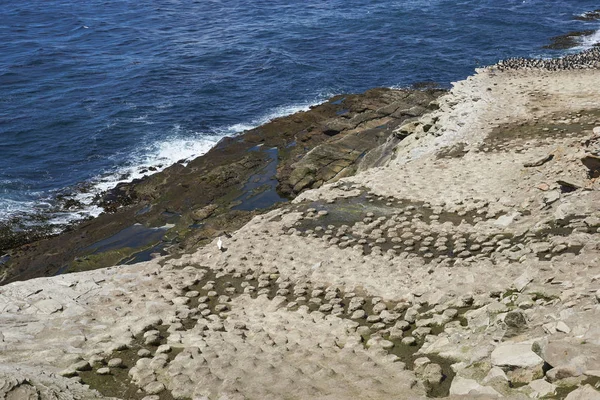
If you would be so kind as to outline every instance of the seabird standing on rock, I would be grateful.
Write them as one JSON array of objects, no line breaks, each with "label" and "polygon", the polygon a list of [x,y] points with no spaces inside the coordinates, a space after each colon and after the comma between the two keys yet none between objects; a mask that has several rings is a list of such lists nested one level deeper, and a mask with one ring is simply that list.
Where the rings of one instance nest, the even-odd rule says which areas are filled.
[{"label": "seabird standing on rock", "polygon": [[225,231],[222,231],[220,234],[219,238],[218,236],[217,246],[220,251],[224,252],[228,249],[225,247],[224,246],[221,237],[224,236],[227,238],[231,238],[232,236],[231,234]]}]

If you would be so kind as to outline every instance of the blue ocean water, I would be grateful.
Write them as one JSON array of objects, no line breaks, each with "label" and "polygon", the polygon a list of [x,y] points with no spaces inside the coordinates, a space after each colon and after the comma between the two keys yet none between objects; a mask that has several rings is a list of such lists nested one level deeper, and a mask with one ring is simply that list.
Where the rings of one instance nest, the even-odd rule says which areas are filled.
[{"label": "blue ocean water", "polygon": [[[421,81],[435,81],[445,86],[472,73],[475,67],[514,56],[558,56],[558,52],[542,49],[551,37],[574,30],[598,29],[600,23],[575,21],[572,16],[597,8],[597,1],[507,0],[406,0],[402,1],[344,0],[228,0],[90,0],[79,2],[61,0],[0,1],[0,221],[26,213],[53,209],[55,196],[78,185],[87,189],[77,197],[86,204],[98,191],[143,174],[147,167],[158,166],[158,170],[176,161],[202,154],[224,135],[230,135],[323,100],[337,93],[359,92],[375,86],[402,87]],[[91,207],[84,211],[54,214],[57,223],[102,211]]]}]

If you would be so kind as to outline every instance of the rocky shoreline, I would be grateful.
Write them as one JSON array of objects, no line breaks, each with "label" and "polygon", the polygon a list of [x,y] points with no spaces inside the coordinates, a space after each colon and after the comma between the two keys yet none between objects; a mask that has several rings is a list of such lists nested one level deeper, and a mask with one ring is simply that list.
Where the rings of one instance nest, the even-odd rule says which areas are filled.
[{"label": "rocky shoreline", "polygon": [[[456,82],[448,93],[377,89],[358,96],[339,96],[307,113],[280,120],[225,142],[188,166],[177,165],[142,182],[121,186],[107,198],[115,207],[110,226],[93,245],[80,242],[72,248],[112,251],[114,243],[170,232],[156,232],[166,225],[205,224],[201,236],[183,233],[177,243],[178,252],[138,263],[10,283],[0,287],[0,391],[4,396],[79,399],[105,398],[170,399],[334,399],[501,398],[600,399],[600,86],[600,70],[592,63],[598,53],[591,52],[569,60],[566,69],[519,59],[482,69],[464,81]],[[80,240],[101,225],[83,225],[65,240]],[[38,245],[39,258],[58,251],[64,241]],[[277,203],[284,195],[294,199]]]},{"label": "rocky shoreline", "polygon": [[149,259],[151,253],[174,254],[188,251],[226,232],[236,230],[258,213],[264,212],[277,203],[287,201],[302,191],[352,175],[361,168],[377,165],[392,155],[387,152],[402,138],[391,135],[399,124],[428,112],[431,102],[445,91],[438,89],[410,90],[374,89],[359,95],[339,95],[308,111],[277,119],[234,137],[225,138],[206,154],[184,165],[179,163],[146,178],[118,186],[104,195],[98,204],[108,211],[97,218],[69,227],[64,233],[52,236],[45,225],[32,231],[15,232],[8,227],[0,231],[0,245],[4,255],[0,264],[0,284],[37,277],[106,267],[119,263]]}]

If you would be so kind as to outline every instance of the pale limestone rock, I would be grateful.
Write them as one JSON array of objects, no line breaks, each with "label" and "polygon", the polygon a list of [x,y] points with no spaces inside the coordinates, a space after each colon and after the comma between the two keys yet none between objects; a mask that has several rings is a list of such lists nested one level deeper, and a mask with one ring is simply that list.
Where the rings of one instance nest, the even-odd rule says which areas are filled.
[{"label": "pale limestone rock", "polygon": [[481,383],[486,384],[491,383],[497,381],[503,382],[507,382],[509,380],[508,379],[505,373],[501,368],[493,366],[490,370],[486,376]]},{"label": "pale limestone rock", "polygon": [[119,368],[123,366],[123,362],[121,358],[113,358],[108,361],[107,366],[113,368]]},{"label": "pale limestone rock", "polygon": [[569,202],[565,202],[565,203],[560,204],[556,209],[554,213],[554,218],[557,220],[563,220],[574,214],[578,211],[576,207],[573,203]]},{"label": "pale limestone rock", "polygon": [[490,323],[490,318],[488,313],[487,306],[485,306],[475,310],[470,310],[464,315],[467,319],[470,329],[476,329],[482,327],[487,327]]},{"label": "pale limestone rock", "polygon": [[583,373],[587,376],[596,377],[596,378],[600,378],[600,370],[587,370]]},{"label": "pale limestone rock", "polygon": [[551,335],[556,333],[557,331],[556,327],[556,323],[550,322],[552,323],[547,323],[543,325],[542,326],[542,327],[547,334]]},{"label": "pale limestone rock", "polygon": [[513,212],[513,213],[505,215],[502,216],[497,219],[494,223],[497,227],[506,228],[512,224],[515,220],[516,219],[522,215],[518,212]]},{"label": "pale limestone rock", "polygon": [[430,359],[426,357],[418,357],[420,358],[415,359],[413,363],[413,369],[415,373],[420,374],[422,373],[425,366],[431,363]]},{"label": "pale limestone rock", "polygon": [[172,349],[170,345],[166,344],[162,345],[160,345],[156,350],[156,354],[167,353],[171,352]]},{"label": "pale limestone rock", "polygon": [[468,379],[456,376],[452,382],[450,389],[450,395],[460,396],[473,395],[485,395],[491,397],[502,397],[502,395],[494,389],[492,387],[480,385],[478,382],[472,379]]},{"label": "pale limestone rock", "polygon": [[431,385],[437,385],[441,383],[443,379],[443,373],[442,369],[440,365],[435,363],[430,363],[424,367],[422,374],[422,380]]},{"label": "pale limestone rock", "polygon": [[554,385],[542,379],[538,379],[533,381],[529,383],[529,387],[535,392],[529,397],[534,397],[534,398],[547,396],[555,393],[557,387]]},{"label": "pale limestone rock", "polygon": [[74,368],[70,367],[60,371],[59,374],[60,376],[68,378],[77,376],[78,374],[78,373]]},{"label": "pale limestone rock", "polygon": [[165,387],[163,383],[154,381],[148,384],[144,387],[144,391],[148,394],[151,395],[155,395],[160,393],[164,391]]},{"label": "pale limestone rock", "polygon": [[545,193],[544,197],[543,195],[543,200],[545,204],[549,205],[555,202],[560,199],[560,192],[556,190],[552,190]]},{"label": "pale limestone rock", "polygon": [[571,332],[571,330],[563,321],[559,321],[556,325],[556,330],[567,334]]},{"label": "pale limestone rock", "polygon": [[32,367],[21,364],[6,364],[0,364],[0,398],[9,400],[42,399],[62,399],[67,400],[84,399],[88,400],[97,399],[106,399],[97,392],[92,390],[73,379],[67,378],[50,373],[44,368]]},{"label": "pale limestone rock", "polygon": [[516,368],[534,368],[539,367],[545,363],[543,359],[531,350],[531,344],[511,343],[506,343],[498,346],[491,354],[491,361],[493,365],[501,367]]},{"label": "pale limestone rock", "polygon": [[41,312],[46,314],[50,314],[63,310],[63,305],[58,301],[54,299],[49,298],[49,299],[40,300],[32,305],[39,310]]},{"label": "pale limestone rock", "polygon": [[152,355],[152,353],[147,349],[140,349],[137,353],[138,357],[142,358],[151,357]]},{"label": "pale limestone rock", "polygon": [[[0,366],[14,359],[51,371],[65,367],[64,354],[107,355],[113,344],[123,342],[133,345],[131,334],[183,348],[182,353],[168,363],[164,356],[138,361],[129,374],[140,388],[162,381],[175,398],[232,397],[273,398],[286,390],[298,394],[299,398],[359,398],[366,385],[373,398],[417,399],[426,395],[400,361],[379,346],[365,350],[359,333],[374,334],[350,323],[347,318],[308,311],[307,306],[291,312],[283,302],[232,296],[228,318],[221,323],[204,299],[186,300],[206,268],[218,274],[237,268],[238,277],[280,274],[295,286],[310,281],[312,286],[297,298],[332,283],[369,298],[375,296],[403,306],[393,311],[401,314],[412,305],[407,317],[422,328],[440,321],[442,309],[420,311],[451,298],[453,307],[473,307],[468,327],[455,320],[439,335],[426,335],[421,354],[435,354],[468,364],[489,365],[493,346],[503,340],[542,341],[559,332],[553,339],[565,339],[564,321],[574,342],[544,355],[561,363],[547,373],[550,380],[600,370],[595,361],[600,334],[597,327],[600,280],[597,211],[600,198],[597,181],[589,180],[580,165],[580,138],[560,137],[560,154],[541,171],[523,171],[522,164],[536,155],[554,152],[558,142],[545,143],[533,137],[525,146],[508,140],[506,151],[479,152],[478,148],[487,146],[490,131],[505,124],[575,110],[584,110],[600,96],[597,71],[578,71],[567,76],[539,71],[533,76],[526,72],[510,74],[510,85],[501,74],[482,73],[455,85],[436,113],[435,134],[408,139],[389,165],[346,178],[353,190],[325,185],[322,189],[304,192],[294,202],[317,199],[333,207],[339,198],[359,196],[364,186],[376,197],[392,197],[429,203],[439,209],[437,222],[404,217],[410,236],[460,238],[470,242],[481,236],[490,252],[451,264],[449,260],[429,263],[414,254],[363,254],[362,249],[336,247],[314,237],[280,235],[298,222],[298,212],[277,210],[255,218],[232,236],[230,250],[221,253],[214,245],[200,248],[178,260],[166,260],[4,285],[0,294],[1,323]],[[498,384],[509,398],[525,396],[525,391],[507,387],[506,380],[530,383],[542,369],[511,366],[529,364],[521,359],[501,368],[495,365],[481,383],[457,377],[452,392],[499,396],[489,384]],[[589,189],[556,196],[543,209],[538,206],[543,193],[536,190],[544,180],[549,191],[563,171],[588,181]],[[513,286],[529,295],[538,291],[562,294],[560,300],[541,296],[534,302],[500,296]],[[355,227],[358,237],[367,237],[376,229],[385,232],[392,227],[376,217]],[[436,152],[458,143],[467,143],[467,151],[459,159],[438,159]],[[173,329],[198,310],[208,314],[189,331]],[[541,89],[547,97],[532,115],[530,89]],[[573,218],[558,236],[549,234],[555,219]],[[51,305],[43,311],[34,305],[51,297],[65,307],[61,310]],[[460,209],[464,220],[457,225],[440,221]],[[534,254],[584,244],[579,255],[572,252]],[[165,320],[170,326],[164,338],[149,332]],[[535,379],[529,386],[536,393],[551,385]],[[391,325],[395,316],[382,311],[380,318]],[[69,382],[69,390],[78,391],[76,383],[54,376],[57,382]],[[469,214],[474,201],[481,204],[475,217]],[[495,225],[500,214],[511,218],[505,224]],[[210,288],[212,296],[222,295],[216,285]],[[538,84],[551,75],[553,85]],[[358,301],[348,313],[364,308]],[[528,309],[510,311],[516,303]],[[203,306],[189,310],[190,301]],[[151,315],[157,318],[152,324],[144,318]],[[463,301],[464,293],[478,294]],[[509,151],[515,145],[525,153]]]},{"label": "pale limestone rock", "polygon": [[564,400],[600,400],[600,393],[589,384],[577,389],[569,394]]},{"label": "pale limestone rock", "polygon": [[534,277],[530,271],[526,271],[516,279],[513,283],[513,284],[517,291],[522,292],[525,287],[532,281]]},{"label": "pale limestone rock", "polygon": [[555,382],[564,379],[576,377],[580,376],[581,372],[576,368],[568,365],[566,366],[558,366],[549,370],[546,374],[546,378],[551,382]]},{"label": "pale limestone rock", "polygon": [[80,361],[71,365],[71,368],[75,370],[76,371],[88,371],[92,369],[88,361],[83,360],[81,361]]},{"label": "pale limestone rock", "polygon": [[592,343],[586,343],[579,340],[575,339],[571,341],[562,340],[560,341],[551,341],[542,348],[542,356],[547,363],[556,368],[562,368],[569,371],[577,376],[582,375],[584,371],[600,369],[600,347]]}]

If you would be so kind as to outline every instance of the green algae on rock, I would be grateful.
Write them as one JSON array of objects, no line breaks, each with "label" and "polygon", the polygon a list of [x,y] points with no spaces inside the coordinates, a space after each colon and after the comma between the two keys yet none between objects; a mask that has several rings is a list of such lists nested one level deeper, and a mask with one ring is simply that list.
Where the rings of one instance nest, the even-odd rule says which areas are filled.
[{"label": "green algae on rock", "polygon": [[[178,163],[160,172],[135,182],[120,184],[105,194],[99,203],[107,212],[94,219],[79,224],[56,236],[34,235],[13,240],[6,234],[7,259],[0,265],[0,282],[4,283],[36,277],[106,267],[119,262],[146,261],[153,253],[174,254],[191,250],[226,232],[235,231],[255,215],[266,211],[303,191],[354,174],[360,167],[365,168],[375,163],[367,162],[369,152],[388,141],[394,127],[406,119],[427,111],[427,106],[445,91],[439,89],[419,90],[382,89],[369,90],[363,94],[338,96],[307,111],[279,118],[234,137],[224,138],[210,151],[185,165]],[[117,238],[134,229],[144,229],[153,233],[133,244]],[[113,240],[110,247],[94,248],[95,244]]]}]

